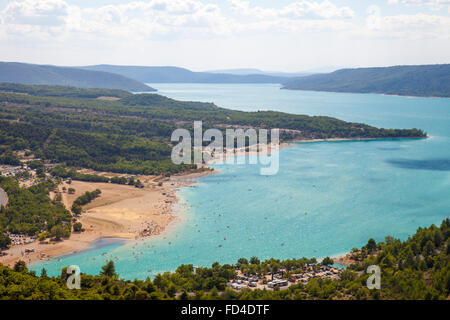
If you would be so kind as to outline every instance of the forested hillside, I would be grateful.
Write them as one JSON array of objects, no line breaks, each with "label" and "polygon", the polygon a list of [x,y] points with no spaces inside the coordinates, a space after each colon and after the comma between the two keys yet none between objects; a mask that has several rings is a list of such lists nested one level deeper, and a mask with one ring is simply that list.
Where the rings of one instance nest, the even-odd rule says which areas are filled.
[{"label": "forested hillside", "polygon": [[[232,126],[249,126],[257,128],[283,128],[281,139],[348,138],[375,138],[426,137],[425,133],[417,129],[380,129],[360,123],[351,123],[328,117],[313,117],[302,115],[294,115],[277,112],[244,112],[224,109],[208,103],[178,101],[154,94],[131,95],[117,90],[104,91],[100,90],[54,87],[27,86],[19,85],[15,91],[13,86],[0,85],[6,92],[0,92],[0,156],[5,156],[20,150],[29,150],[38,158],[68,165],[121,173],[170,174],[192,169],[194,165],[174,165],[170,159],[172,146],[170,140],[172,132],[180,126],[192,130],[194,120],[204,120],[204,129],[211,127],[224,128]],[[105,94],[119,98],[114,101],[99,99]]]},{"label": "forested hillside", "polygon": [[[0,214],[0,240],[4,235],[4,231],[20,234],[36,235],[43,232],[47,232],[55,236],[59,233],[61,237],[70,235],[71,231],[71,224],[72,215],[61,203],[52,201],[48,196],[49,191],[57,186],[49,180],[33,186],[29,188],[21,188],[15,179],[0,177],[0,186],[5,190],[9,197],[9,202],[7,207],[2,207]],[[6,244],[0,242],[0,248]]]},{"label": "forested hillside", "polygon": [[80,88],[67,86],[43,85],[29,85],[14,83],[0,82],[0,92],[11,92],[27,94],[37,96],[61,97],[76,98],[100,98],[104,97],[115,98],[123,98],[133,96],[133,94],[128,91],[118,89],[84,88]]},{"label": "forested hillside", "polygon": [[342,69],[328,74],[321,74],[313,75],[285,82],[284,89],[322,91],[361,93],[375,93],[395,95],[435,97],[450,97],[450,64],[444,64],[440,65],[400,66],[377,68]]},{"label": "forested hillside", "polygon": [[136,92],[141,91],[155,91],[154,89],[138,81],[117,74],[99,71],[94,71],[68,67],[59,67],[47,65],[40,65],[9,62],[0,62],[0,82],[19,83],[25,84],[46,85],[60,85],[77,87],[82,88],[100,88],[119,89]]}]

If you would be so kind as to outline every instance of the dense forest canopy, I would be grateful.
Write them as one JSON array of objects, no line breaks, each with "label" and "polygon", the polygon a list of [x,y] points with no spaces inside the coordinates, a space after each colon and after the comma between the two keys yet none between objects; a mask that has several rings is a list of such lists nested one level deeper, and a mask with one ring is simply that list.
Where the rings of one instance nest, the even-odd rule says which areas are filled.
[{"label": "dense forest canopy", "polygon": [[377,68],[342,69],[328,74],[317,74],[285,82],[284,89],[341,92],[364,93],[378,93],[395,95],[418,96],[450,97],[450,64],[444,64],[440,65],[400,66]]},{"label": "dense forest canopy", "polygon": [[62,203],[51,201],[48,195],[49,191],[56,187],[54,183],[50,181],[46,181],[28,188],[21,188],[15,179],[0,177],[0,187],[4,189],[8,195],[9,199],[8,206],[1,208],[0,217],[0,233],[7,231],[18,234],[36,235],[46,231],[50,232],[56,225],[64,228],[68,236],[70,233],[70,224],[72,216]]},{"label": "dense forest canopy", "polygon": [[113,89],[89,88],[81,88],[65,86],[43,85],[23,85],[15,83],[0,82],[0,91],[9,92],[21,93],[38,96],[70,97],[79,98],[93,98],[106,97],[123,98],[133,96],[133,94],[125,90]]},{"label": "dense forest canopy", "polygon": [[[235,126],[261,128],[282,128],[281,139],[348,138],[375,138],[426,137],[425,133],[417,129],[380,129],[364,124],[347,122],[324,116],[312,117],[304,115],[295,115],[272,111],[246,112],[224,109],[209,103],[179,101],[154,94],[128,94],[122,91],[107,91],[99,89],[81,89],[61,87],[12,85],[0,85],[0,127],[0,143],[2,147],[0,156],[11,155],[7,152],[29,149],[39,158],[72,166],[90,168],[96,170],[123,173],[146,174],[171,174],[193,169],[193,165],[174,165],[170,159],[172,146],[170,140],[171,133],[177,128],[182,127],[192,130],[193,121],[204,120],[204,129],[215,127],[223,129]],[[96,99],[96,96],[106,94],[121,98],[114,101]]]}]

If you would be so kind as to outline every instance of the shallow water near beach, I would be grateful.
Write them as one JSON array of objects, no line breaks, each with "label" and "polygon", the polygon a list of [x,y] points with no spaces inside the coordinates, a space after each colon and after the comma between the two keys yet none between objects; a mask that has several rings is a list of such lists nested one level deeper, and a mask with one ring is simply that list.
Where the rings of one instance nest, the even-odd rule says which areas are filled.
[{"label": "shallow water near beach", "polygon": [[363,94],[352,94],[280,90],[278,85],[266,84],[259,85],[150,84],[162,94],[176,99],[213,102],[222,107],[250,111],[273,109],[291,113],[332,116],[348,121],[362,122],[379,127],[420,128],[428,132],[430,139],[344,142],[326,142],[295,144],[280,150],[280,172],[273,176],[260,176],[258,165],[214,165],[221,173],[197,179],[200,183],[178,190],[180,200],[175,209],[182,217],[162,235],[143,240],[120,242],[99,241],[86,251],[34,264],[31,268],[39,273],[43,266],[51,276],[59,274],[62,266],[79,265],[83,273],[98,274],[106,260],[113,259],[120,276],[127,279],[151,277],[160,272],[175,270],[181,263],[207,267],[214,262],[233,263],[240,257],[258,256],[262,258],[320,257],[338,255],[365,244],[370,237],[380,241],[389,235],[404,239],[415,232],[416,227],[437,224],[450,215],[450,99],[416,98]]}]

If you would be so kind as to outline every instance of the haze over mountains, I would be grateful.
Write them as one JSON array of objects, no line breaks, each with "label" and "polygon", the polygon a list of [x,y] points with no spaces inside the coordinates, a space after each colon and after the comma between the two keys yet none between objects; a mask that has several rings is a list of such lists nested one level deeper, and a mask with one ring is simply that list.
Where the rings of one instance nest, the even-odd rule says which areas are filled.
[{"label": "haze over mountains", "polygon": [[293,72],[293,73],[274,71],[263,71],[258,69],[248,68],[244,68],[240,69],[227,69],[217,70],[205,71],[208,73],[222,74],[245,75],[264,75],[276,77],[286,77],[288,78],[301,77],[314,74],[316,72]]},{"label": "haze over mountains", "polygon": [[41,65],[10,62],[0,62],[0,82],[6,82],[26,84],[51,85],[56,85],[71,86],[81,88],[97,88],[120,89],[131,91],[155,91],[154,89],[138,81],[117,74],[104,72],[99,72],[70,67],[61,67],[46,65]]},{"label": "haze over mountains", "polygon": [[204,72],[213,73],[220,73],[240,75],[260,74],[272,76],[293,78],[291,77],[301,77],[314,74],[323,73],[328,73],[333,72],[337,70],[342,69],[341,67],[325,66],[323,67],[313,68],[311,69],[303,70],[296,72],[267,71],[262,70],[254,68],[242,68],[230,69],[210,70]]},{"label": "haze over mountains", "polygon": [[97,88],[120,89],[135,92],[143,92],[156,91],[144,83],[211,83],[222,84],[233,83],[237,84],[254,83],[275,83],[284,85],[282,89],[358,93],[373,93],[399,95],[420,96],[450,97],[450,64],[409,66],[401,66],[369,68],[343,69],[324,74],[309,74],[305,72],[294,73],[274,72],[267,72],[256,69],[234,69],[205,72],[194,72],[184,68],[169,66],[132,66],[98,65],[79,67],[59,67],[55,66],[0,62],[0,82],[8,82],[29,84],[63,85],[84,88]]},{"label": "haze over mountains", "polygon": [[231,83],[282,83],[289,79],[289,77],[263,74],[237,74],[223,73],[201,72],[194,72],[184,68],[169,66],[126,66],[104,65],[94,65],[92,66],[80,67],[87,70],[101,71],[115,73],[146,83]]}]

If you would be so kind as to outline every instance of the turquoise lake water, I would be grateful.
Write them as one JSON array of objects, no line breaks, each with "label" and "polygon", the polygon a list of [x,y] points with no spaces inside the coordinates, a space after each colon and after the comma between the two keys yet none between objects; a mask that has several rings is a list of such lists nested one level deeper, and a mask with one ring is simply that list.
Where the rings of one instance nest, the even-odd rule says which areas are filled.
[{"label": "turquoise lake water", "polygon": [[333,116],[343,120],[362,122],[379,127],[410,128],[416,127],[427,131],[431,138],[422,140],[397,140],[346,142],[324,142],[293,145],[280,151],[280,171],[274,176],[260,176],[258,165],[227,165],[215,166],[222,173],[201,178],[198,184],[178,191],[181,200],[177,207],[181,221],[173,225],[167,233],[150,239],[128,242],[101,239],[86,251],[33,265],[32,269],[40,271],[44,266],[51,275],[59,274],[62,267],[74,264],[80,266],[81,272],[97,274],[105,261],[112,258],[121,277],[128,279],[152,277],[158,272],[171,271],[181,264],[208,266],[214,262],[233,263],[240,257],[257,256],[261,258],[321,257],[338,255],[365,244],[370,237],[380,241],[387,235],[405,239],[419,227],[437,224],[450,215],[450,99],[416,98],[363,94],[330,93],[280,90],[279,85],[269,84],[258,85],[150,84],[162,94],[176,99],[213,102],[222,107],[249,111],[270,109],[300,114]]}]

